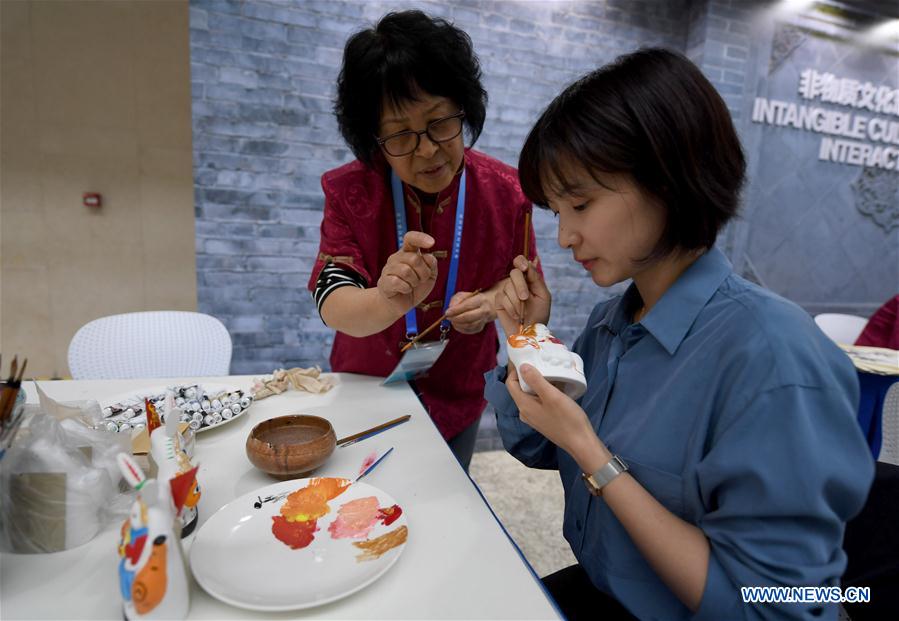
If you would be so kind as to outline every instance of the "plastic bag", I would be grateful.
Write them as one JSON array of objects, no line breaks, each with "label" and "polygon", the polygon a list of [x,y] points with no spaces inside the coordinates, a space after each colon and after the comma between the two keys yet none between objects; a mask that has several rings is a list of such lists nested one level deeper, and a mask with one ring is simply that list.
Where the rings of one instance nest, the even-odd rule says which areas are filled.
[{"label": "plastic bag", "polygon": [[120,519],[127,514],[134,494],[121,492],[118,485],[120,477],[115,460],[116,453],[130,451],[130,441],[127,435],[99,431],[86,427],[84,418],[67,416],[61,421],[34,405],[26,405],[27,428],[23,428],[0,464],[0,549],[20,553],[52,552],[75,547],[89,541],[112,519]]}]

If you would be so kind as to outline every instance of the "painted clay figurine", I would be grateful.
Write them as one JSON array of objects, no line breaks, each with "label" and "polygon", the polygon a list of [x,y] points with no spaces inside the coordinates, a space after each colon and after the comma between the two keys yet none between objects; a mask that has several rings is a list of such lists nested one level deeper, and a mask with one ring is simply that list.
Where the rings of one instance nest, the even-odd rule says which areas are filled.
[{"label": "painted clay figurine", "polygon": [[179,528],[176,517],[194,486],[197,468],[178,474],[172,480],[158,479],[147,479],[137,463],[128,454],[120,453],[117,460],[124,477],[139,492],[129,516],[122,526],[119,548],[119,583],[124,605],[124,617],[129,621],[156,619],[185,619],[190,607],[189,593],[190,586],[178,532]]},{"label": "painted clay figurine", "polygon": [[[517,367],[525,363],[533,366],[551,383],[573,399],[579,398],[586,390],[586,383],[582,358],[576,353],[569,351],[562,341],[554,337],[544,324],[536,323],[528,326],[520,333],[510,335],[507,339],[509,360]],[[535,393],[519,375],[520,384],[523,391],[529,394]]]},{"label": "painted clay figurine", "polygon": [[[161,481],[172,480],[177,476],[194,468],[181,445],[181,439],[178,429],[181,411],[174,404],[174,397],[170,392],[165,402],[166,411],[165,424],[161,423],[155,407],[152,402],[146,401],[148,428],[150,436],[150,453],[151,463],[155,468],[155,473],[152,469],[150,475]],[[186,537],[193,531],[198,520],[198,512],[197,505],[200,498],[199,484],[195,481],[178,515],[181,525],[181,538]]]}]

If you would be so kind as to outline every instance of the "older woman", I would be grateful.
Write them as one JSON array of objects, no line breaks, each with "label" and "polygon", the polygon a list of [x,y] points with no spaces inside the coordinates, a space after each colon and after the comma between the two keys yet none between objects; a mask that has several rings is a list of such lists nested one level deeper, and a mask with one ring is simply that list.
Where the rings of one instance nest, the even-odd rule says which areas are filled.
[{"label": "older woman", "polygon": [[386,376],[399,362],[403,345],[447,311],[448,320],[441,328],[449,343],[427,375],[412,384],[445,439],[466,469],[471,457],[480,415],[485,406],[483,373],[496,365],[497,338],[493,297],[510,271],[514,257],[523,252],[525,215],[532,207],[519,188],[515,169],[464,146],[463,129],[474,144],[485,120],[487,95],[481,84],[479,64],[468,36],[450,24],[417,11],[387,14],[376,26],[353,35],[346,43],[335,109],[342,136],[358,159],[322,175],[325,204],[320,249],[309,283],[323,321],[337,331],[331,355],[332,370]]}]

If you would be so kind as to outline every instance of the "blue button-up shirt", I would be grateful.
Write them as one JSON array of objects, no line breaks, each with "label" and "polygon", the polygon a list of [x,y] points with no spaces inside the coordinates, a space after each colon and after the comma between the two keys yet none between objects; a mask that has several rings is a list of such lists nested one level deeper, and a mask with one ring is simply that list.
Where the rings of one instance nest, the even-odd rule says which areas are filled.
[{"label": "blue button-up shirt", "polygon": [[504,385],[505,369],[488,372],[485,394],[497,412],[498,425],[506,450],[530,467],[559,470],[565,494],[564,536],[596,587],[610,594],[641,619],[836,618],[836,607],[817,604],[743,604],[740,586],[837,586],[847,560],[841,548],[845,522],[861,509],[873,478],[873,460],[855,418],[859,395],[854,366],[799,307],[735,275],[725,255],[713,248],[688,268],[638,324],[630,321],[641,300],[633,284],[624,295],[597,305],[573,348],[583,357],[589,389],[579,401],[603,442],[630,467],[630,474],[672,513],[702,529],[710,544],[708,575],[700,607],[694,617],[657,576],[606,504],[586,491],[577,462],[519,419],[517,409]]}]

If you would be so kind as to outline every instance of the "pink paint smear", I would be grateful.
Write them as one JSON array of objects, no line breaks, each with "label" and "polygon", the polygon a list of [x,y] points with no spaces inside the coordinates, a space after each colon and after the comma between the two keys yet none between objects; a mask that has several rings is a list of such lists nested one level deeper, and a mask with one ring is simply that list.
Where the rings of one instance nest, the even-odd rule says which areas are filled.
[{"label": "pink paint smear", "polygon": [[327,527],[333,539],[346,538],[360,539],[367,537],[378,520],[381,516],[377,497],[371,496],[349,501],[339,508],[337,518]]}]

